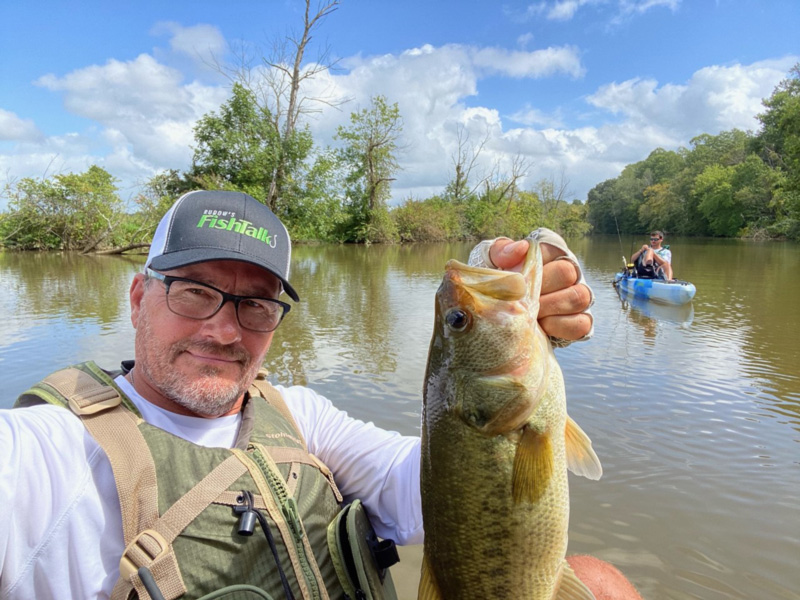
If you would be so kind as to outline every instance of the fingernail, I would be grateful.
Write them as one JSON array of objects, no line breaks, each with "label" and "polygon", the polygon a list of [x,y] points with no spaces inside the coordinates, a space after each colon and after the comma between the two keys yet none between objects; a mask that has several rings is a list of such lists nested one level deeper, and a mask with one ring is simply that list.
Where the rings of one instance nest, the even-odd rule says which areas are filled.
[{"label": "fingernail", "polygon": [[501,253],[505,255],[513,253],[515,249],[520,243],[521,242],[517,241],[504,246]]}]

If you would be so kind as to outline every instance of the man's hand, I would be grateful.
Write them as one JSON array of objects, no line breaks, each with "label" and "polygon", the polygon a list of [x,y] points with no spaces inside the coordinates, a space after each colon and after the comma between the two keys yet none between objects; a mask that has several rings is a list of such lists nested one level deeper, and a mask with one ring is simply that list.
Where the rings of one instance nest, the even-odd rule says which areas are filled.
[{"label": "man's hand", "polygon": [[[592,317],[582,312],[588,308],[591,301],[591,294],[587,286],[577,283],[579,275],[574,265],[566,260],[552,261],[565,254],[550,244],[542,244],[543,268],[542,287],[540,299],[539,324],[548,336],[574,341],[582,338],[590,332],[592,325]],[[514,241],[504,237],[495,241],[489,252],[490,259],[494,265],[501,269],[520,271],[529,247],[528,240]]]}]

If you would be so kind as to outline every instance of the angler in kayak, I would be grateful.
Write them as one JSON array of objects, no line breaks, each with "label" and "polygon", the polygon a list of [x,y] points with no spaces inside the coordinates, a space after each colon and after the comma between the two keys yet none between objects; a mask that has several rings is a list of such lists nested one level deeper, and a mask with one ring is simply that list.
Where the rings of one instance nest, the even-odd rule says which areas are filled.
[{"label": "angler in kayak", "polygon": [[637,252],[632,255],[631,260],[636,265],[637,273],[640,278],[656,278],[665,279],[669,281],[673,279],[673,275],[671,263],[671,251],[668,246],[663,246],[664,235],[662,231],[656,230],[650,233],[650,244],[645,244]]}]

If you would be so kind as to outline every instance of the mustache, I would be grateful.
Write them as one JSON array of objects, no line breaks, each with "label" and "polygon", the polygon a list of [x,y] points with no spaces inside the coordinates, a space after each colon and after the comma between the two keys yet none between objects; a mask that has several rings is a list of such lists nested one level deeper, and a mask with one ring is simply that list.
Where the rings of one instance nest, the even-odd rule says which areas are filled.
[{"label": "mustache", "polygon": [[185,340],[180,342],[173,347],[173,351],[175,356],[190,349],[195,349],[205,354],[218,358],[239,362],[244,365],[250,361],[251,357],[250,352],[239,346],[232,346],[222,345],[207,341],[195,341]]}]

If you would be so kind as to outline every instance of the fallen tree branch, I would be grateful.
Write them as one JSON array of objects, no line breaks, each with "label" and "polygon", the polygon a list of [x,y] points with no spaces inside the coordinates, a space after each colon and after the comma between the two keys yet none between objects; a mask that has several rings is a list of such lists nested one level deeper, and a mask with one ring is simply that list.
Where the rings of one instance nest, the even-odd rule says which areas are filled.
[{"label": "fallen tree branch", "polygon": [[115,248],[99,251],[93,254],[100,255],[109,255],[122,254],[127,251],[140,248],[148,247],[152,244],[149,243],[137,243],[122,247]]}]

